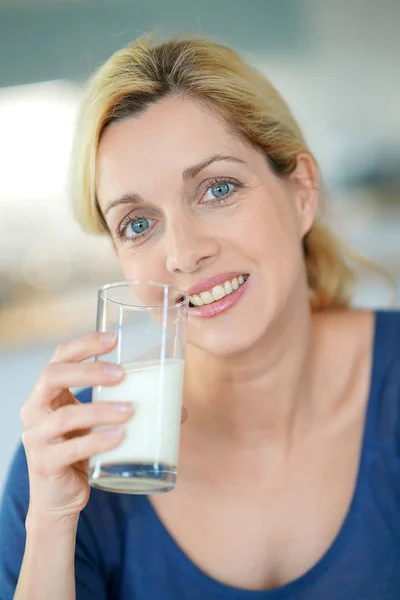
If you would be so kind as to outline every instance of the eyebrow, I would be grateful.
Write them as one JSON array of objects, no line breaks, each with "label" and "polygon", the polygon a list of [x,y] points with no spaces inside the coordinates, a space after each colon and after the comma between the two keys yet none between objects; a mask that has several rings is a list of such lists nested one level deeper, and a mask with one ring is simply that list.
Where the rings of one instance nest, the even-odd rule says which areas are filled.
[{"label": "eyebrow", "polygon": [[[196,164],[186,168],[182,175],[184,183],[194,178],[204,169],[213,163],[216,162],[228,161],[246,165],[246,161],[235,156],[216,154]],[[110,202],[104,210],[104,216],[106,216],[109,211],[116,206],[122,204],[136,204],[145,202],[139,194],[133,193],[126,193],[119,198]]]},{"label": "eyebrow", "polygon": [[143,202],[143,200],[140,195],[133,193],[126,193],[119,198],[110,202],[107,206],[104,211],[104,218],[110,210],[116,206],[122,204],[137,204]]},{"label": "eyebrow", "polygon": [[197,176],[200,172],[214,162],[229,161],[242,164],[247,164],[245,161],[235,156],[216,154],[190,167],[186,168],[183,172],[183,180],[186,181],[192,179]]}]

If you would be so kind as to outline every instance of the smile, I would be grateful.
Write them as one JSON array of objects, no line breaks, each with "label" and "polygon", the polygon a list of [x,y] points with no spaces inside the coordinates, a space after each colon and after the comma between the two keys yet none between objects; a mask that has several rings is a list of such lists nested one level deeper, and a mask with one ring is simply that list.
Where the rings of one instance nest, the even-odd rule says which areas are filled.
[{"label": "smile", "polygon": [[248,274],[242,274],[215,286],[213,288],[194,295],[189,296],[190,307],[199,307],[212,304],[231,294],[237,290],[243,285],[245,284],[249,276]]}]

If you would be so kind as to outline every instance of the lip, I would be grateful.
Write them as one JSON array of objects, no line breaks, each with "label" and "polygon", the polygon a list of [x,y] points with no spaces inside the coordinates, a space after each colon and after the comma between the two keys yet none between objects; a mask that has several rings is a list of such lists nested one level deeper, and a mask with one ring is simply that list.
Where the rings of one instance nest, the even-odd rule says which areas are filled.
[{"label": "lip", "polygon": [[187,290],[187,294],[190,296],[197,295],[202,292],[211,290],[215,286],[225,282],[226,281],[245,274],[245,272],[226,272],[228,273],[223,273],[202,281],[194,285]]},{"label": "lip", "polygon": [[250,278],[250,275],[247,280],[236,290],[221,299],[210,304],[199,307],[189,307],[188,315],[192,317],[207,318],[215,317],[225,312],[237,304],[246,292]]}]

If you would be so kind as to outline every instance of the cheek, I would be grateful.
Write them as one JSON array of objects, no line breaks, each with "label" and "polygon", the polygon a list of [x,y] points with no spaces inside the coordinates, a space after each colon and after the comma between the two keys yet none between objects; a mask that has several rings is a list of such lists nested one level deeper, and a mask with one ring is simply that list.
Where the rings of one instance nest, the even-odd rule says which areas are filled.
[{"label": "cheek", "polygon": [[286,198],[282,198],[275,202],[260,202],[240,223],[241,227],[235,227],[236,238],[241,240],[241,245],[248,258],[256,263],[256,269],[262,276],[260,281],[264,281],[268,287],[268,293],[275,304],[280,304],[283,298],[290,294],[290,290],[296,285],[304,264],[301,241],[291,207]]},{"label": "cheek", "polygon": [[165,270],[162,269],[163,262],[151,252],[147,251],[146,252],[136,251],[122,248],[117,251],[117,256],[124,275],[126,279],[154,280],[155,281],[163,282],[165,278]]},{"label": "cheek", "polygon": [[239,215],[234,225],[231,229],[231,234],[237,241],[241,240],[242,246],[249,249],[252,255],[268,262],[279,261],[294,254],[298,254],[300,241],[293,212],[286,198],[272,199],[262,199],[257,200]]}]

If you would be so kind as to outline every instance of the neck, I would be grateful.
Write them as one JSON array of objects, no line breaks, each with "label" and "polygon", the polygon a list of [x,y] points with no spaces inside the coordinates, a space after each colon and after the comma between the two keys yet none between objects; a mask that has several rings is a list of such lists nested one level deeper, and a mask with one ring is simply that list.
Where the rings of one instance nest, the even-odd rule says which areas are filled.
[{"label": "neck", "polygon": [[300,309],[281,315],[270,327],[258,344],[237,355],[223,358],[210,355],[194,347],[188,348],[187,389],[187,406],[190,420],[197,431],[211,435],[223,436],[236,443],[256,445],[267,439],[289,443],[298,425],[304,423],[311,411],[310,391],[311,387],[312,358],[314,353],[310,311],[307,305]]}]

